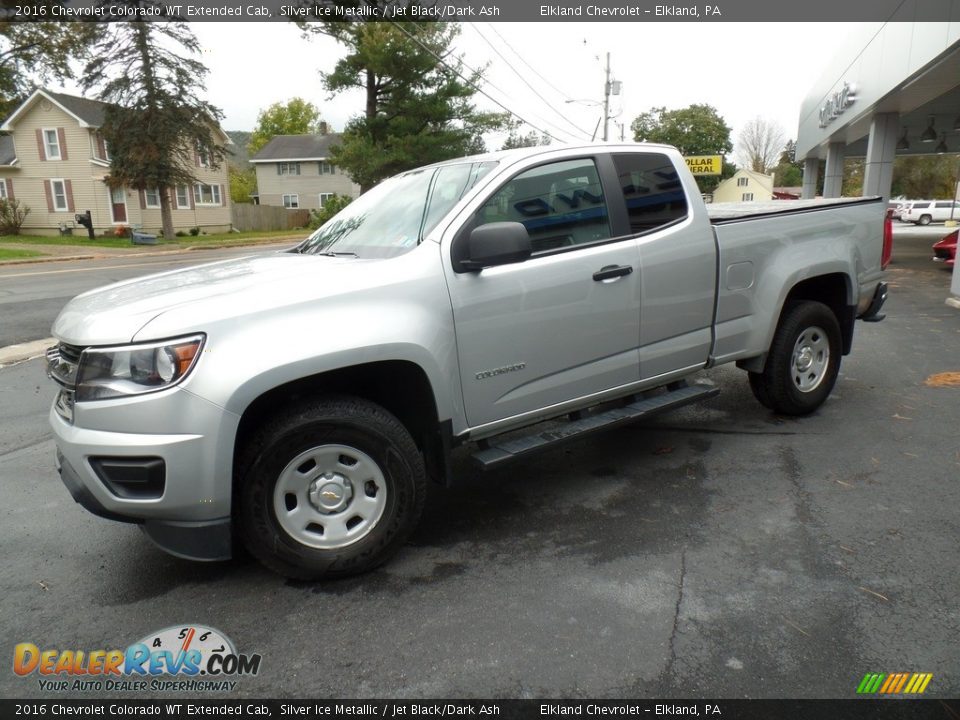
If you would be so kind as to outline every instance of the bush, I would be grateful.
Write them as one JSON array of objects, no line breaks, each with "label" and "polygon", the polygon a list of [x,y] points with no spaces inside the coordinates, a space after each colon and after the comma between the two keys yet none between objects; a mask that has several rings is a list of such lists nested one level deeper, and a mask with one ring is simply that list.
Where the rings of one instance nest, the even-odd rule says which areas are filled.
[{"label": "bush", "polygon": [[30,212],[30,208],[24,205],[18,200],[0,199],[0,235],[18,235],[26,217]]},{"label": "bush", "polygon": [[312,229],[318,228],[329,220],[349,204],[353,198],[345,195],[334,194],[331,198],[327,199],[322,208],[311,210],[309,227]]},{"label": "bush", "polygon": [[194,227],[189,230],[189,234],[194,237],[195,237],[199,236],[201,231],[199,227]]},{"label": "bush", "polygon": [[186,237],[187,235],[187,233],[183,231],[177,231],[175,234],[176,237]]}]

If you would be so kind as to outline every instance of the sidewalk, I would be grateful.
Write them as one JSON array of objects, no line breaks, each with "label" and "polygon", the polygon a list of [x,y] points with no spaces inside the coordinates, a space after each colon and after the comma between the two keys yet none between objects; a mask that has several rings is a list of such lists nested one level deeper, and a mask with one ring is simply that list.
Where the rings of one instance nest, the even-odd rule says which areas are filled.
[{"label": "sidewalk", "polygon": [[227,239],[220,242],[190,246],[182,246],[176,244],[139,245],[127,247],[108,247],[92,245],[84,245],[81,240],[72,245],[55,245],[9,242],[0,242],[0,249],[26,250],[43,254],[35,257],[11,259],[0,259],[0,266],[65,261],[172,254],[206,250],[216,250],[237,247],[272,245],[284,245],[293,246],[303,238],[306,234],[294,236],[284,235],[231,240]]}]

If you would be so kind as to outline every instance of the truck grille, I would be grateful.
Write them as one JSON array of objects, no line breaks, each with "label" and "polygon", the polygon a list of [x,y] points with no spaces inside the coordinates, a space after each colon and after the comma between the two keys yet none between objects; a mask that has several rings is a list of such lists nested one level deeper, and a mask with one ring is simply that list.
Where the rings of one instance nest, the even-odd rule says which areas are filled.
[{"label": "truck grille", "polygon": [[46,350],[47,368],[47,375],[56,382],[59,387],[59,392],[54,404],[54,408],[61,417],[72,424],[76,387],[77,373],[81,355],[85,348],[71,345],[65,343],[61,343]]}]

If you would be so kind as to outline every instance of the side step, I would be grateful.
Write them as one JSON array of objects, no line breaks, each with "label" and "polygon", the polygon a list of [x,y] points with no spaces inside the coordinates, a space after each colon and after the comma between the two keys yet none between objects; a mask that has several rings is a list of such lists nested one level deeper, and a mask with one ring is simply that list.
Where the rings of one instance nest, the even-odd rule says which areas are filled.
[{"label": "side step", "polygon": [[700,401],[718,394],[720,389],[713,385],[680,383],[667,386],[675,389],[635,401],[627,405],[568,422],[562,428],[538,432],[496,443],[496,440],[472,454],[472,458],[482,469],[487,470],[524,455],[564,442],[580,438],[589,434],[624,424],[668,410]]}]

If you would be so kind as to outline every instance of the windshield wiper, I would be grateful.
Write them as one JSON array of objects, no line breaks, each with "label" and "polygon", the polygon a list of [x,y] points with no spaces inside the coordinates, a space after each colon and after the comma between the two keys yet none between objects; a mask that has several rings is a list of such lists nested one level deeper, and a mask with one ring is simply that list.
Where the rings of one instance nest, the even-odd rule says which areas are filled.
[{"label": "windshield wiper", "polygon": [[332,257],[353,257],[357,258],[359,257],[356,253],[352,252],[337,252],[327,251],[329,252],[315,253],[313,254]]}]

